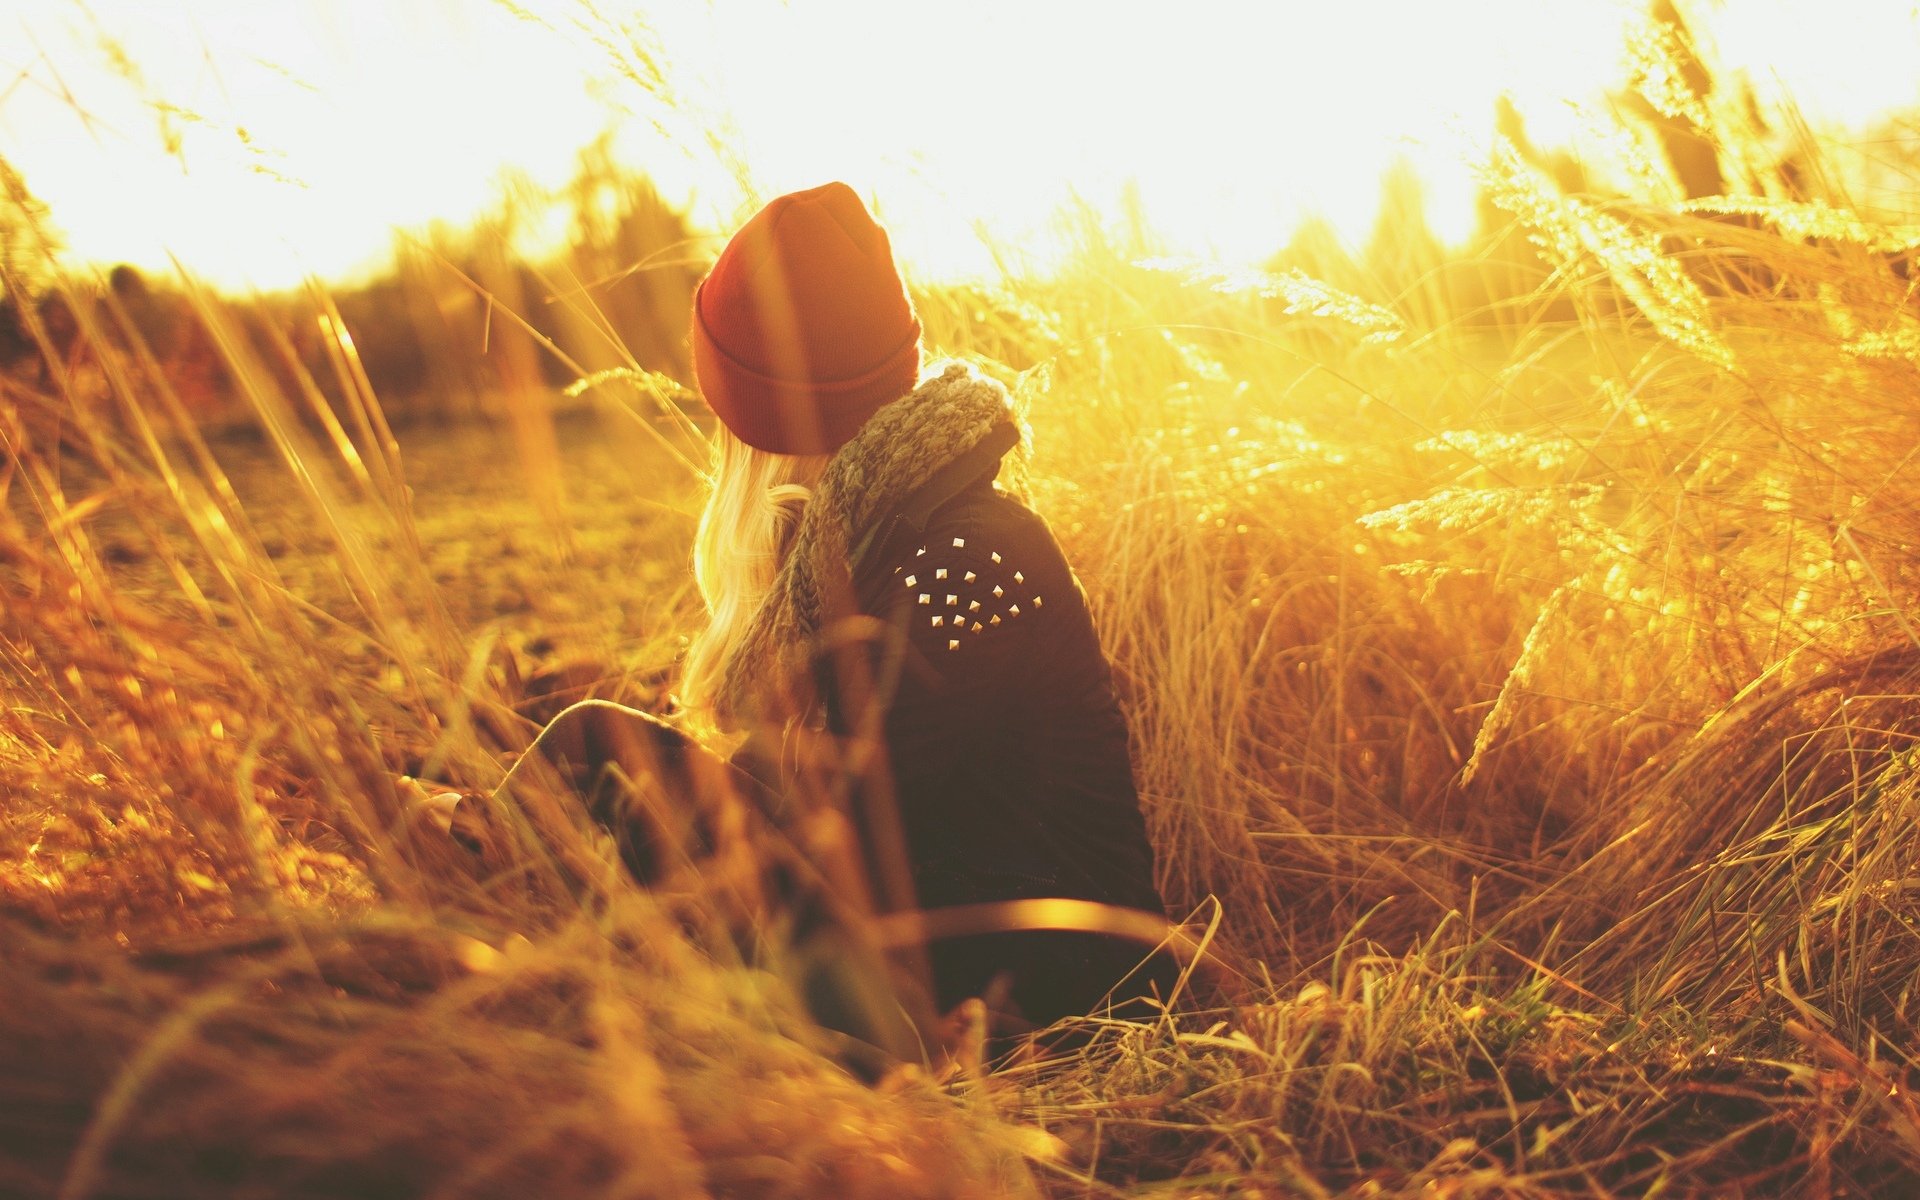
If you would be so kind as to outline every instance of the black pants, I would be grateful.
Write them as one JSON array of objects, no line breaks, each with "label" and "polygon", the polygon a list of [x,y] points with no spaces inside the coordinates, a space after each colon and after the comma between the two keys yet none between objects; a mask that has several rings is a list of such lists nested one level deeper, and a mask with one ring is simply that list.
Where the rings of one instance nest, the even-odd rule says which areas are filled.
[{"label": "black pants", "polygon": [[[613,833],[627,869],[643,884],[653,884],[676,862],[696,861],[714,849],[716,814],[722,804],[743,805],[770,829],[778,826],[779,799],[762,780],[719,758],[651,715],[610,702],[590,700],[571,706],[551,720],[501,786],[504,793],[536,762],[553,768],[582,796],[592,817]],[[901,990],[925,996],[919,1023],[973,996],[988,1000],[990,1033],[1000,1040],[1071,1017],[1098,1011],[1124,1017],[1149,1017],[1170,993],[1179,969],[1170,955],[1126,938],[1069,930],[1012,930],[940,939],[925,947],[930,981],[903,981]],[[789,877],[774,888],[802,917],[789,923],[808,943],[796,957],[809,965],[801,988],[814,1015],[824,1026],[900,1053],[902,1037],[895,1016],[875,1013],[871,948],[825,913],[833,911]]]}]

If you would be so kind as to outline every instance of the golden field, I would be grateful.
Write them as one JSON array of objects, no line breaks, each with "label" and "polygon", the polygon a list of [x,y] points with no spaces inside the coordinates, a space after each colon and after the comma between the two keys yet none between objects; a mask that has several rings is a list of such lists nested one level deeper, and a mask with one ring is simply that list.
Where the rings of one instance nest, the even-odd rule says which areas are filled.
[{"label": "golden field", "polygon": [[[64,328],[20,304],[23,350],[0,375],[0,902],[0,1194],[31,1196],[1303,1196],[1900,1195],[1920,1186],[1914,988],[1920,977],[1917,559],[1920,536],[1920,231],[1849,204],[1807,139],[1781,155],[1745,117],[1669,95],[1650,112],[1638,193],[1581,195],[1518,143],[1488,167],[1486,236],[1466,255],[1412,235],[1357,264],[1299,247],[1264,273],[1167,261],[1090,221],[1057,276],[925,289],[917,298],[932,351],[971,356],[1016,391],[1032,430],[1031,492],[1075,562],[1120,674],[1165,891],[1201,954],[1166,1018],[1148,1026],[1097,1021],[1072,1057],[982,1072],[966,1060],[859,1083],[808,1021],[779,959],[741,953],[742,893],[768,835],[754,833],[649,893],[556,790],[494,831],[506,852],[477,860],[431,828],[400,776],[485,792],[560,700],[590,694],[659,705],[698,607],[685,566],[705,454],[698,411],[672,380],[675,281],[614,317],[573,284],[635,257],[602,230],[591,262],[524,270],[488,258],[486,229],[398,268],[438,280],[410,329],[448,322],[404,400],[381,393],[369,293],[240,303],[182,284],[162,355],[135,284],[105,285],[48,263],[58,212],[35,214],[16,178],[6,293],[58,297]],[[1705,198],[1673,149],[1676,129],[1719,148],[1721,200]],[[485,369],[463,361],[476,311],[486,316]]]}]

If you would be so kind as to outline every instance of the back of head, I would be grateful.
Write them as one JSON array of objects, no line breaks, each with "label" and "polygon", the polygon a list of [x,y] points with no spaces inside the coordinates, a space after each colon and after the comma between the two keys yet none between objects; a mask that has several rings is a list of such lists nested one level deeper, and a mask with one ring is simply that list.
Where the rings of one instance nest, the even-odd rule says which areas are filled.
[{"label": "back of head", "polygon": [[725,426],[746,445],[778,455],[828,454],[849,439],[875,410],[911,391],[919,371],[921,327],[894,262],[888,237],[848,185],[836,182],[779,197],[755,214],[731,239],[694,295],[691,336],[695,374],[704,398]]}]

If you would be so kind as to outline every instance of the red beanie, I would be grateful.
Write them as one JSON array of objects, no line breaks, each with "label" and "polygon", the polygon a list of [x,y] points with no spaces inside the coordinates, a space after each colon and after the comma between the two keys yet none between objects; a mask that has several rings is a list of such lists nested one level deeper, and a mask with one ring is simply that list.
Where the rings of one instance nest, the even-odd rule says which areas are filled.
[{"label": "red beanie", "polygon": [[874,411],[911,391],[918,375],[920,327],[892,258],[889,239],[848,185],[837,182],[773,199],[734,235],[694,295],[691,342],[695,375],[705,399],[722,422],[746,444],[783,455],[828,453],[847,441]]}]

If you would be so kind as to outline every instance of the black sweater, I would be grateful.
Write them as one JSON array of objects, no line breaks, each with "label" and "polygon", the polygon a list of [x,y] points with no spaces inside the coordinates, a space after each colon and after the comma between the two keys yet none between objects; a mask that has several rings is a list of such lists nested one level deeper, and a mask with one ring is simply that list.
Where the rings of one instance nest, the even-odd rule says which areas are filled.
[{"label": "black sweater", "polygon": [[[894,681],[883,722],[893,790],[919,905],[924,908],[1029,898],[1074,898],[1164,914],[1131,770],[1127,729],[1082,591],[1044,520],[993,484],[999,455],[993,454],[973,479],[906,504],[857,558],[853,591],[863,614],[881,619],[892,636],[881,639],[895,668],[875,674]],[[994,977],[1009,973],[1015,1005],[1037,1023],[1089,1009],[1151,948],[1099,936],[1051,931],[949,939],[930,947],[937,1001],[944,1006],[986,990]],[[1154,969],[1136,976],[1122,996],[1165,987],[1167,963],[1155,960]]]},{"label": "black sweater", "polygon": [[[1010,900],[1067,898],[1164,915],[1130,767],[1128,733],[1083,594],[1044,521],[993,485],[1000,457],[1015,438],[1007,425],[855,539],[852,595],[833,605],[865,631],[851,642],[861,683],[836,678],[845,649],[818,657],[831,745],[870,745],[853,727],[880,733],[888,771],[848,774],[844,755],[828,754],[827,784],[863,827],[872,875],[882,874],[887,848],[863,816],[884,809],[896,815],[915,904],[923,910]],[[683,735],[647,714],[598,701],[571,707],[544,730],[534,748],[573,781],[594,817],[616,833],[624,863],[643,884],[656,882],[664,865],[711,848],[716,836],[703,798],[722,777],[778,824],[811,792],[762,738],[751,739],[727,770]],[[1091,1011],[1116,983],[1115,1004],[1170,987],[1174,964],[1162,955],[1135,971],[1150,948],[1136,941],[1058,929],[947,936],[927,948],[939,1010],[970,996],[995,996],[998,1033]],[[880,1026],[829,982],[812,1002],[823,1021],[881,1044]],[[643,803],[630,781],[653,777],[685,805]],[[806,926],[831,927],[828,907],[801,904]],[[785,875],[780,890],[799,903],[809,888]]]},{"label": "black sweater", "polygon": [[1159,912],[1161,905],[1131,772],[1128,734],[1083,594],[1044,521],[983,478],[935,511],[923,529],[904,528],[856,581],[861,607],[905,632],[898,681],[884,724],[896,799],[909,844],[920,903],[925,907],[1031,897],[1083,898]]}]

